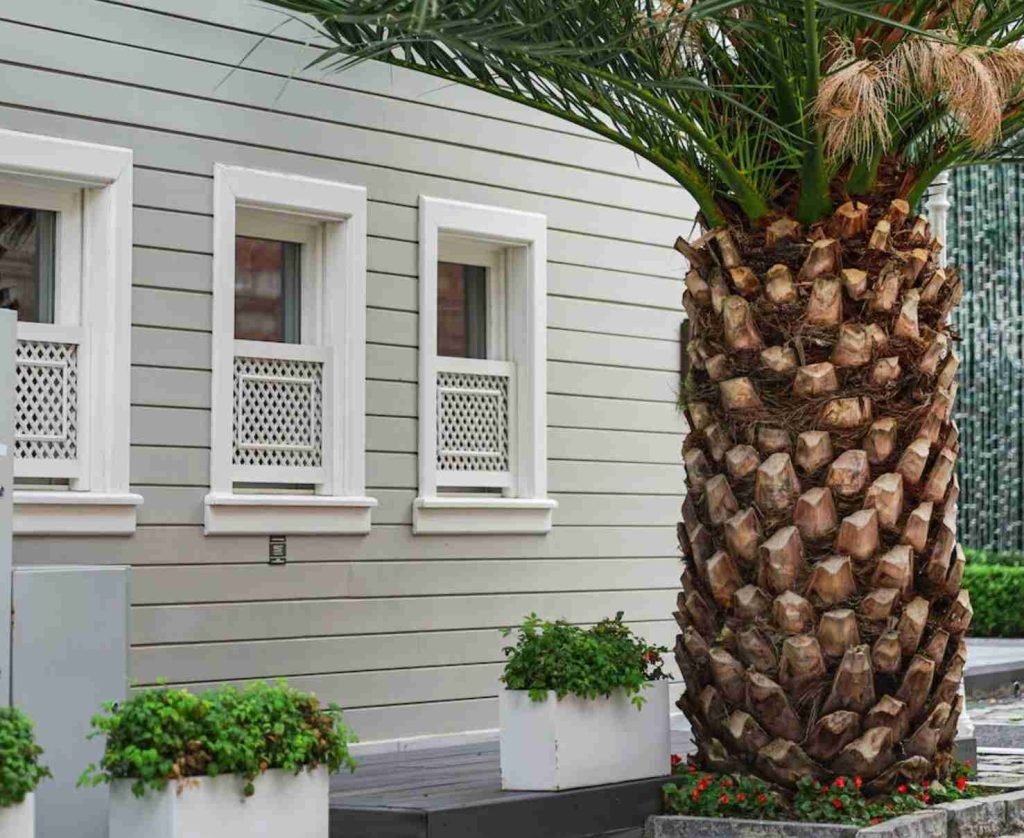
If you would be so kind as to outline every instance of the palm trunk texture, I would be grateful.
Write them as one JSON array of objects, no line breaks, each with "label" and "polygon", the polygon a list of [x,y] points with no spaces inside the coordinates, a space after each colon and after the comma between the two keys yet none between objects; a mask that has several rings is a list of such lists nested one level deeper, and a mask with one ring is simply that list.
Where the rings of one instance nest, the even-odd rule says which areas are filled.
[{"label": "palm trunk texture", "polygon": [[947,773],[963,698],[957,693],[966,660],[965,634],[973,614],[968,594],[961,586],[965,558],[956,538],[958,430],[951,417],[958,364],[948,317],[963,295],[961,281],[938,265],[940,247],[924,218],[912,218],[906,201],[844,203],[828,222],[805,232],[785,217],[762,229],[722,228],[676,246],[691,260],[683,299],[691,325],[686,410],[691,430],[683,446],[688,488],[677,533],[686,559],[675,616],[681,630],[674,653],[687,686],[679,705],[692,723],[700,764],[708,769],[748,771],[791,788],[799,777],[861,776],[869,793]]}]

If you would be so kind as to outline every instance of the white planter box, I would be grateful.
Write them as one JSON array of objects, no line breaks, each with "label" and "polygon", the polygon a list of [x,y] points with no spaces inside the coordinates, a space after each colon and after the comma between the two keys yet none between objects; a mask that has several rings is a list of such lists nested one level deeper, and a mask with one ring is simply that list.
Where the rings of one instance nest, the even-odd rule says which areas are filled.
[{"label": "white planter box", "polygon": [[13,806],[0,808],[0,838],[33,838],[35,833],[34,824],[34,793],[29,793],[21,803]]},{"label": "white planter box", "polygon": [[668,682],[659,680],[643,691],[646,702],[639,712],[622,689],[610,698],[591,700],[568,696],[559,701],[553,691],[544,702],[531,701],[527,691],[504,690],[500,696],[500,753],[502,788],[506,790],[558,790],[670,775],[670,743]]},{"label": "white planter box", "polygon": [[235,774],[212,778],[195,778],[171,783],[161,792],[148,789],[141,799],[131,793],[131,781],[121,780],[112,782],[109,819],[109,838],[290,838],[328,838],[328,771],[322,767],[299,775],[279,770],[268,771],[255,780],[255,795],[247,798],[242,795],[243,782]]}]

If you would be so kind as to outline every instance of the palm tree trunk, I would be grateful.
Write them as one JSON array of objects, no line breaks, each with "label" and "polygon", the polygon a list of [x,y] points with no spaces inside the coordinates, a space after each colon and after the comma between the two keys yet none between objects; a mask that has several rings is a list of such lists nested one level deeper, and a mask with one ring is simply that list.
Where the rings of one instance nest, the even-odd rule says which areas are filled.
[{"label": "palm tree trunk", "polygon": [[683,447],[689,488],[677,532],[686,560],[675,617],[681,629],[674,652],[688,689],[678,704],[692,722],[700,762],[708,768],[745,770],[791,787],[800,776],[859,775],[872,791],[943,774],[950,764],[952,744],[964,699],[956,694],[967,655],[963,637],[972,616],[969,596],[960,586],[965,556],[956,541],[958,431],[951,417],[958,365],[948,316],[963,296],[960,279],[937,265],[940,247],[924,218],[912,218],[906,201],[866,201],[843,204],[829,221],[804,234],[791,219],[779,219],[764,229],[723,228],[677,246],[692,262],[683,299],[691,324],[686,402],[691,431]]}]

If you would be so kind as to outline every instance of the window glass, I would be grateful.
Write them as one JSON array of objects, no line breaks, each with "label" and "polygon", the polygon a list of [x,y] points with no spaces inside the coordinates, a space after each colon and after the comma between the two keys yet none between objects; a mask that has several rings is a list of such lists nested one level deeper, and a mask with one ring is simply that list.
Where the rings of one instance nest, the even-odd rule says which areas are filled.
[{"label": "window glass", "polygon": [[300,342],[300,278],[301,244],[242,236],[236,236],[235,300],[235,339],[293,343]]},{"label": "window glass", "polygon": [[437,342],[437,351],[440,356],[486,359],[487,355],[487,268],[443,261],[438,263]]},{"label": "window glass", "polygon": [[57,212],[0,205],[0,307],[17,310],[19,321],[52,323],[54,318],[54,297]]}]

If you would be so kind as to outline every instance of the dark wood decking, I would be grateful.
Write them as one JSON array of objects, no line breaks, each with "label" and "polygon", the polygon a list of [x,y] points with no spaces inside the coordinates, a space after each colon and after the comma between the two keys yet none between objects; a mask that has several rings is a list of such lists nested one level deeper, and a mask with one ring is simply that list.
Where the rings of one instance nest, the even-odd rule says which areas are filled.
[{"label": "dark wood decking", "polygon": [[[362,757],[357,772],[332,777],[330,825],[330,838],[578,838],[602,836],[606,838],[640,838],[645,817],[660,810],[660,788],[665,778],[553,793],[500,791],[498,742]],[[690,746],[688,731],[673,731],[673,753],[685,754]]]}]

